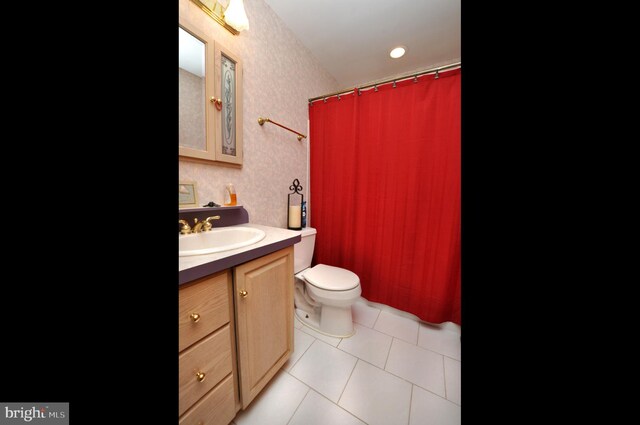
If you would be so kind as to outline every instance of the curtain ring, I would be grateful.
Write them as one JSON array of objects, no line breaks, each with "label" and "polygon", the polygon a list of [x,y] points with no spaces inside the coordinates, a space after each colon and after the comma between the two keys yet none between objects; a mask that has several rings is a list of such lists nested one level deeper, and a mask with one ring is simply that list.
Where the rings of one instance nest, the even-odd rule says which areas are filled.
[{"label": "curtain ring", "polygon": [[326,103],[327,101],[326,96],[324,99],[323,97],[323,102]]},{"label": "curtain ring", "polygon": [[358,88],[358,96],[362,95],[361,94],[361,90],[362,89]]},{"label": "curtain ring", "polygon": [[439,70],[436,70],[435,77],[434,79],[438,79],[439,77]]},{"label": "curtain ring", "polygon": [[309,103],[310,108],[313,104],[310,100]]},{"label": "curtain ring", "polygon": [[396,88],[396,82],[394,79],[393,84],[393,88]]},{"label": "curtain ring", "polygon": [[338,100],[341,100],[340,94],[338,94],[337,97]]},{"label": "curtain ring", "polygon": [[414,75],[414,77],[413,82],[416,83],[418,82],[417,77],[417,75]]},{"label": "curtain ring", "polygon": [[374,91],[377,92],[378,90],[378,89],[377,85],[374,85]]}]

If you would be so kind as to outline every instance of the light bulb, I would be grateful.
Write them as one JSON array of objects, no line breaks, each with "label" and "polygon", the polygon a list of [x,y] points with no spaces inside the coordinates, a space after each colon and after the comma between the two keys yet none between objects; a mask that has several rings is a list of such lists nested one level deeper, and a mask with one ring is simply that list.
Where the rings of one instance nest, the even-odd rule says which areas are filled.
[{"label": "light bulb", "polygon": [[224,13],[224,19],[226,23],[238,31],[249,30],[249,24],[243,4],[243,0],[230,0],[229,6]]},{"label": "light bulb", "polygon": [[402,57],[405,53],[405,48],[401,47],[397,47],[392,50],[391,49],[390,56],[393,58],[398,58]]}]

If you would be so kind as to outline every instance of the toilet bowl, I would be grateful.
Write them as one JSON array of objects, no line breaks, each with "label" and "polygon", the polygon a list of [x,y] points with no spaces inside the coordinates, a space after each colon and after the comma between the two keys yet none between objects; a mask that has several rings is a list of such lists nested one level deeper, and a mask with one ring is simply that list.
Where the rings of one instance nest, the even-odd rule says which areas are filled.
[{"label": "toilet bowl", "polygon": [[294,244],[294,257],[295,287],[294,296],[296,317],[305,325],[321,333],[331,336],[343,338],[354,334],[351,306],[361,295],[361,288],[359,278],[356,274],[343,268],[320,264],[310,267],[315,241],[316,229],[308,227],[301,231],[301,242]]}]

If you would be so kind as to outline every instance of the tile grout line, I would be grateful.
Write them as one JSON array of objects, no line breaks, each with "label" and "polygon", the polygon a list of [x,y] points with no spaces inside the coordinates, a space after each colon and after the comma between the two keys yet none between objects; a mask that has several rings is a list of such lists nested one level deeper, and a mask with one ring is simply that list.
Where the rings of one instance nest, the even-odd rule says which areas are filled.
[{"label": "tile grout line", "polygon": [[450,402],[457,406],[461,407],[461,404],[457,404],[459,403],[453,401],[453,400],[448,399],[447,394],[446,387],[447,389],[446,382],[446,367],[444,364],[444,356],[443,358],[443,364],[445,380],[445,399]]},{"label": "tile grout line", "polygon": [[[357,359],[362,360],[372,365],[378,367],[365,359],[362,358],[357,355],[352,353],[345,350],[339,346],[345,338],[343,338],[338,346],[334,347],[345,353],[357,358]],[[389,335],[383,333],[372,328],[366,328],[376,332],[377,332],[384,336],[388,336],[392,338],[392,343],[393,341],[393,337]],[[389,350],[386,357],[388,360],[388,358],[391,345],[390,343]],[[386,364],[386,359],[385,361],[385,366]]]},{"label": "tile grout line", "polygon": [[[448,354],[443,353],[435,350],[436,349],[425,347],[423,346],[418,343],[417,346],[421,348],[447,357],[457,361],[461,361],[461,359],[458,359]],[[419,343],[419,339],[418,337],[418,341]]]},{"label": "tile grout line", "polygon": [[290,372],[284,371],[287,373],[293,378],[297,380],[308,388],[311,389],[311,386],[306,383],[294,375],[293,376]]},{"label": "tile grout line", "polygon": [[[289,371],[285,371],[287,372],[293,376],[295,377],[295,376],[291,374],[295,366],[298,362],[311,347],[312,345],[318,341],[318,340],[316,337],[315,339],[309,346],[305,351],[296,362],[290,369]],[[323,342],[325,341],[320,341]],[[301,382],[303,382],[302,380]]]},{"label": "tile grout line", "polygon": [[343,395],[345,390],[349,383],[350,379],[351,379],[356,366],[361,359],[356,356],[352,356],[356,358],[356,362],[353,367],[345,384],[344,387],[341,392],[340,396],[338,398],[337,402],[334,403],[337,405],[339,405],[339,403]]},{"label": "tile grout line", "polygon": [[[362,361],[406,382],[412,385],[414,385],[439,397],[452,403],[458,406],[458,404],[446,398],[446,378],[444,383],[445,385],[445,397],[429,389],[425,388],[420,385],[410,381],[387,370],[386,368],[390,355],[391,349],[393,345],[393,340],[398,340],[410,344],[410,343],[405,340],[387,334],[376,329],[370,328],[373,330],[379,332],[384,335],[392,337],[392,341],[389,347],[384,365],[384,367],[382,368],[370,362],[344,350],[339,347],[334,347],[345,353],[355,357],[358,361]],[[440,353],[415,345],[416,348],[433,353],[439,355],[443,357],[443,378],[444,376],[444,355]],[[321,342],[327,343],[326,342],[321,340]],[[350,375],[349,379],[352,377]],[[452,360],[459,361],[454,359]]]},{"label": "tile grout line", "polygon": [[445,399],[448,399],[447,394],[446,374],[446,370],[444,357],[443,355],[442,361],[443,373],[444,385],[445,395]]},{"label": "tile grout line", "polygon": [[[336,403],[331,400],[324,395],[319,392],[312,389],[315,392],[321,397],[327,400],[334,405],[348,414],[359,420],[365,424],[365,425],[369,424],[361,418],[357,416],[353,413]],[[339,400],[342,396],[342,393],[340,397]],[[355,365],[354,368],[355,370]],[[346,384],[345,387],[346,389]]]},{"label": "tile grout line", "polygon": [[[361,325],[370,329],[372,329],[376,322],[381,310],[377,309],[375,309],[378,310],[378,313],[376,314],[376,318],[374,319],[374,323],[370,326],[366,324],[362,323],[359,322],[354,319],[353,318],[353,323],[357,323]],[[353,314],[353,308],[352,311],[352,317],[356,318],[355,317],[355,314]]]},{"label": "tile grout line", "polygon": [[[333,346],[325,341],[316,338],[316,340],[311,344],[307,350],[316,342],[318,341],[327,345],[330,347],[335,349],[351,357],[356,359],[356,361],[342,390],[337,402],[334,402],[329,399],[332,403],[337,405],[341,398],[352,375],[358,360],[362,360],[360,358],[352,354],[340,349],[337,347]],[[306,386],[310,388],[315,390],[318,394],[323,395],[313,387],[309,384],[305,382],[298,378],[289,371],[285,371],[298,380]]]},{"label": "tile grout line", "polygon": [[[314,341],[310,344],[309,345],[295,362],[292,364],[290,369],[289,370],[289,371],[293,369],[298,362],[300,360],[313,344],[317,338],[316,338],[311,335],[308,335],[314,338]],[[294,341],[294,345],[295,347],[295,343]]]},{"label": "tile grout line", "polygon": [[[425,388],[420,385],[410,381],[402,377],[397,375],[390,371],[386,370],[386,361],[385,364],[385,369],[381,369],[377,366],[365,360],[358,358],[358,360],[361,360],[387,373],[412,385],[413,386],[414,385],[447,401],[459,406],[458,404],[453,402],[453,401],[447,399],[441,395],[436,393],[433,391],[429,389]],[[389,352],[390,354],[390,349]],[[438,354],[440,353],[435,353]],[[446,385],[446,380],[445,383]]]},{"label": "tile grout line", "polygon": [[[390,371],[383,369],[372,363],[364,359],[354,356],[358,360],[366,363],[380,370],[393,376],[394,377],[399,379],[413,386],[419,387],[419,388],[447,401],[452,403],[458,406],[461,406],[456,403],[443,397],[442,395],[438,394],[431,390],[423,387],[420,385],[410,381],[402,377],[397,375]],[[386,368],[386,361],[385,366]],[[349,354],[351,353],[346,353]]]},{"label": "tile grout line", "polygon": [[305,395],[296,408],[289,419],[286,423],[286,425],[288,425],[291,421],[302,404],[308,395],[311,390],[311,389],[308,385],[307,387],[307,391],[305,394]]},{"label": "tile grout line", "polygon": [[[414,344],[416,347],[421,349],[427,351],[449,358],[456,361],[461,362],[461,360],[456,359],[456,358],[446,354],[436,351],[433,349],[424,347],[417,344]],[[404,340],[405,339],[397,338],[400,340],[408,343],[408,341]]]},{"label": "tile grout line", "polygon": [[[374,323],[374,327],[370,328],[373,329],[386,335],[391,336],[395,338],[399,339],[411,344],[418,346],[419,335],[419,331],[420,327],[419,324],[420,323],[414,322],[418,324],[418,330],[416,334],[416,342],[414,343],[410,341],[408,341],[403,338],[397,337],[399,336],[392,335],[381,330],[375,328],[375,324]],[[376,324],[377,322],[378,318],[377,320],[376,318]]]},{"label": "tile grout line", "polygon": [[392,337],[392,340],[390,345],[389,348],[385,361],[384,365],[382,370],[387,371],[386,368],[388,361],[395,337]]},{"label": "tile grout line", "polygon": [[411,423],[411,410],[413,398],[414,385],[411,386],[410,400],[409,398],[410,403],[409,404],[408,421],[407,425],[410,425]]},{"label": "tile grout line", "polygon": [[[385,332],[379,329],[371,328],[371,329],[381,333],[385,335],[390,336],[397,339],[401,340],[407,343],[412,344],[411,342],[404,339],[391,334]],[[413,344],[413,345],[418,346],[417,344]],[[440,354],[439,352],[438,354]]]},{"label": "tile grout line", "polygon": [[378,313],[371,328],[373,329],[379,318],[382,311],[383,310],[378,309]]}]

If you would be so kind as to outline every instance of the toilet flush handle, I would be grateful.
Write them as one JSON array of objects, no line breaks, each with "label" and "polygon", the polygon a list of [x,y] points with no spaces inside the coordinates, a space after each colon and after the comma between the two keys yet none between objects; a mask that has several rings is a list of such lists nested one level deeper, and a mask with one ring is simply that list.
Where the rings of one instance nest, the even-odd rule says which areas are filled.
[{"label": "toilet flush handle", "polygon": [[248,293],[247,291],[243,289],[244,290],[240,290],[240,292],[239,292],[242,297],[245,298],[247,297]]}]

